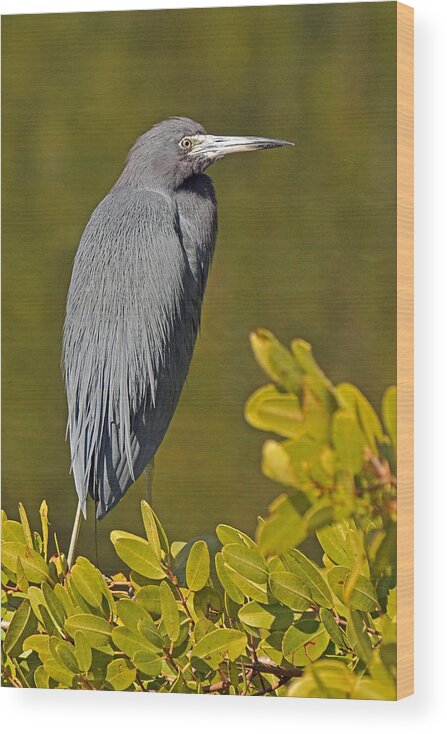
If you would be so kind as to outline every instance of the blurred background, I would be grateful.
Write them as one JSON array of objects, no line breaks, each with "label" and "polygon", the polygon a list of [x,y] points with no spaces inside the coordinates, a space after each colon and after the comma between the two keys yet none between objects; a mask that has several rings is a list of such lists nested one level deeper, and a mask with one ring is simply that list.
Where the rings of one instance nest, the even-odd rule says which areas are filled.
[{"label": "blurred background", "polygon": [[[214,134],[257,134],[295,141],[295,148],[229,157],[210,168],[219,201],[219,237],[204,306],[202,327],[188,381],[166,439],[157,455],[153,503],[172,540],[184,540],[212,532],[217,522],[227,522],[250,532],[280,488],[260,474],[260,455],[265,436],[244,423],[243,406],[249,395],[266,380],[251,356],[247,335],[258,325],[272,330],[284,343],[301,336],[312,343],[316,358],[334,381],[354,381],[378,409],[384,388],[396,380],[396,125],[395,2],[360,4],[9,16],[3,18],[3,242],[2,269],[3,315],[3,460],[2,505],[14,518],[21,499],[35,523],[42,498],[49,502],[50,519],[62,545],[67,548],[76,505],[65,433],[67,412],[60,368],[62,324],[72,264],[80,236],[91,212],[113,184],[136,137],[160,120],[173,115],[192,116]],[[146,491],[141,479],[98,527],[99,562],[104,569],[118,566],[108,536],[112,528],[142,530],[138,503]],[[93,507],[82,528],[79,549],[95,561]]]}]

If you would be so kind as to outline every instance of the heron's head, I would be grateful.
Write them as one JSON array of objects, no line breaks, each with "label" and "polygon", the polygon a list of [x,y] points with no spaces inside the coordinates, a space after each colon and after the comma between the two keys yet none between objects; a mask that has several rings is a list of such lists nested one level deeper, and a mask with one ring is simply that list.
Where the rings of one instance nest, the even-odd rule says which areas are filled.
[{"label": "heron's head", "polygon": [[209,165],[230,153],[259,150],[269,148],[294,145],[293,143],[276,139],[252,136],[248,137],[209,135],[201,125],[188,118],[174,117],[159,123],[138,139],[128,155],[125,171],[127,181],[132,176],[141,177],[149,183],[156,181],[158,185],[172,189],[177,188],[192,175],[203,172]]}]

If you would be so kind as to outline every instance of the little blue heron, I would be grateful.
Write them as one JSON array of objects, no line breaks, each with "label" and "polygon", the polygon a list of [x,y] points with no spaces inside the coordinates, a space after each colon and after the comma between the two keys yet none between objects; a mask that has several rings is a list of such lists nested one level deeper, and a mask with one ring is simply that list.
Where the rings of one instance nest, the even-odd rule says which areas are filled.
[{"label": "little blue heron", "polygon": [[200,321],[202,303],[217,234],[217,205],[212,181],[203,172],[210,164],[230,153],[293,145],[287,141],[258,137],[233,137],[209,135],[201,125],[188,118],[176,117],[159,123],[139,138],[129,152],[123,171],[110,191],[94,211],[82,235],[75,259],[68,295],[63,338],[63,362],[68,405],[68,424],[72,470],[79,502],[68,555],[69,567],[73,560],[82,514],[86,517],[87,495],[91,495],[96,504],[96,518],[101,519],[120,501],[128,488],[152,462],[172,419],[191,361]]}]

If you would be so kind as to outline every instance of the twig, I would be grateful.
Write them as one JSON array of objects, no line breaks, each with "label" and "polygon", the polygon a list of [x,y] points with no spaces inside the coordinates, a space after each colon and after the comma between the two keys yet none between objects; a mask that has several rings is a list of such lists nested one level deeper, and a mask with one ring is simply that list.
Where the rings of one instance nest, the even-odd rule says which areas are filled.
[{"label": "twig", "polygon": [[289,679],[295,677],[302,677],[303,673],[303,668],[293,666],[289,668],[265,661],[259,660],[253,663],[247,662],[241,663],[246,667],[251,669],[256,673],[261,673],[272,674],[280,678],[285,678]]},{"label": "twig", "polygon": [[[253,659],[255,663],[255,664],[259,665],[259,661],[257,656],[256,647],[254,641],[253,636],[250,636],[250,646],[252,651]],[[259,675],[259,678],[263,691],[264,691],[266,687],[263,679],[261,675]],[[255,671],[258,673],[259,674],[259,671]],[[254,670],[254,668],[251,669]]]},{"label": "twig", "polygon": [[[303,677],[303,668],[295,667],[286,668],[271,662],[259,660],[255,662],[242,662],[241,665],[248,670],[245,689],[241,694],[243,697],[249,695],[249,688],[253,678],[258,674],[263,673],[276,675],[279,680],[275,683],[268,687],[264,686],[263,690],[252,695],[264,695],[274,691],[292,678]],[[222,680],[216,683],[202,687],[203,693],[212,693],[227,690],[230,685],[230,681],[228,680]]]},{"label": "twig", "polygon": [[6,584],[2,584],[2,589],[6,591],[8,593],[12,593],[20,591],[19,587],[17,585],[15,586],[11,586]]},{"label": "twig", "polygon": [[[245,677],[245,688],[243,692],[240,694],[243,696],[247,696],[249,691],[250,685],[255,674],[255,672],[252,667],[248,672]],[[244,665],[243,670],[245,673],[245,667]]]},{"label": "twig", "polygon": [[172,571],[172,570],[168,568],[168,572],[169,578],[171,582],[174,586],[177,592],[177,594],[190,624],[193,624],[193,620],[188,608],[186,600],[182,593],[178,580],[176,576]]},{"label": "twig", "polygon": [[268,694],[276,690],[288,682],[289,678],[280,678],[280,679],[262,691],[259,691],[253,694],[255,696],[260,696]]},{"label": "twig", "polygon": [[229,679],[222,668],[220,666],[219,668],[219,675],[221,676],[222,682],[224,685],[223,691],[228,689],[230,685],[230,681]]},{"label": "twig", "polygon": [[216,692],[227,689],[230,685],[228,680],[226,681],[222,680],[218,682],[207,686],[203,686],[202,688],[202,692],[205,693],[211,693]]},{"label": "twig", "polygon": [[11,684],[13,687],[18,688],[23,688],[23,685],[9,674],[6,670],[3,670],[2,673],[5,677]]},{"label": "twig", "polygon": [[177,674],[181,673],[181,671],[174,658],[173,659],[172,650],[167,648],[164,648],[164,652],[167,658],[171,664],[174,668]]},{"label": "twig", "polygon": [[391,473],[388,463],[383,463],[375,456],[372,453],[369,449],[365,449],[365,456],[366,460],[370,463],[374,470],[382,485],[389,483],[397,487],[397,480],[395,476]]}]

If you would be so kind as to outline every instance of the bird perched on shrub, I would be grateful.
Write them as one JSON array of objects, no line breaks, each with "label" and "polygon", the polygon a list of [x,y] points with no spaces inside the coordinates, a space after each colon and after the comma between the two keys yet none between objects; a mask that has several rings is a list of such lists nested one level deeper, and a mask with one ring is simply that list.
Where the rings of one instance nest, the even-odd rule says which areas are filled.
[{"label": "bird perched on shrub", "polygon": [[110,191],[94,211],[83,233],[75,259],[68,295],[63,340],[63,359],[68,405],[68,428],[70,440],[72,470],[79,500],[78,523],[81,509],[85,517],[88,493],[95,500],[97,518],[102,518],[118,503],[128,488],[151,462],[170,424],[190,365],[199,326],[203,298],[215,246],[217,229],[217,207],[213,185],[204,170],[227,154],[290,145],[287,141],[256,137],[231,137],[208,135],[201,125],[188,118],[175,117],[158,124],[139,138],[129,152],[123,171]]}]

